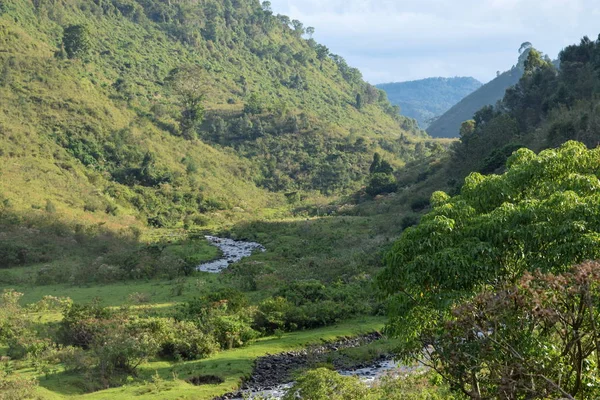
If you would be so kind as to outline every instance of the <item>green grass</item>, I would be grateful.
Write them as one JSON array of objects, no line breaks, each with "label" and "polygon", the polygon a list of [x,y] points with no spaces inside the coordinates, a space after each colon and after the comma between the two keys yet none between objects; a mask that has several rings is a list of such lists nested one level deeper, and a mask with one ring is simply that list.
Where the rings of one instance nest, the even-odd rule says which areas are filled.
[{"label": "green grass", "polygon": [[[261,356],[299,349],[311,344],[316,344],[326,341],[332,341],[340,337],[358,335],[382,329],[385,320],[379,316],[349,321],[325,328],[285,334],[281,337],[268,337],[260,339],[247,347],[222,352],[210,358],[198,361],[174,363],[162,361],[150,362],[141,366],[139,376],[136,381],[122,387],[108,389],[84,395],[78,388],[82,378],[64,373],[58,373],[47,378],[39,377],[40,386],[39,393],[43,399],[77,398],[94,399],[127,399],[140,396],[149,399],[191,399],[206,400],[236,389],[243,377],[250,375],[254,360]],[[183,380],[196,375],[218,375],[226,381],[221,385],[192,386]],[[152,376],[157,373],[168,382],[169,390],[152,393]],[[32,370],[20,371],[32,375]]]},{"label": "green grass", "polygon": [[[25,294],[21,300],[22,305],[38,301],[47,295],[69,297],[75,302],[88,303],[98,298],[105,306],[118,306],[126,304],[136,304],[129,301],[129,296],[134,293],[140,293],[149,295],[149,304],[157,304],[181,302],[193,297],[205,294],[222,286],[217,275],[208,273],[172,280],[128,281],[103,285],[97,284],[87,287],[57,284],[45,286],[12,286],[12,288]],[[183,295],[179,296],[174,294],[179,285],[184,285]]]}]

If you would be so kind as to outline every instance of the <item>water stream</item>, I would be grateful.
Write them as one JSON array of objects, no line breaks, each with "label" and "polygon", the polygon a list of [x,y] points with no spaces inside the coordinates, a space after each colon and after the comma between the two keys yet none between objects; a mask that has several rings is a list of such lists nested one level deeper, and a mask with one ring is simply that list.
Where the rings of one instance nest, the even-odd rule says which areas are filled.
[{"label": "water stream", "polygon": [[222,258],[206,263],[202,264],[197,267],[197,270],[212,273],[220,273],[230,265],[241,260],[242,258],[250,256],[255,250],[266,251],[266,249],[261,244],[253,242],[237,241],[226,238],[220,238],[212,236],[205,236],[206,239],[213,245],[219,248],[223,254]]},{"label": "water stream", "polygon": [[[375,383],[384,376],[398,376],[402,374],[407,374],[414,371],[413,367],[402,366],[391,360],[387,360],[378,362],[372,366],[353,370],[344,370],[338,371],[341,375],[348,376],[357,376],[364,382],[370,385]],[[243,391],[243,397],[238,397],[232,398],[232,400],[261,399],[278,400],[282,399],[289,390],[294,384],[294,381],[262,390],[255,391],[249,390]]]}]

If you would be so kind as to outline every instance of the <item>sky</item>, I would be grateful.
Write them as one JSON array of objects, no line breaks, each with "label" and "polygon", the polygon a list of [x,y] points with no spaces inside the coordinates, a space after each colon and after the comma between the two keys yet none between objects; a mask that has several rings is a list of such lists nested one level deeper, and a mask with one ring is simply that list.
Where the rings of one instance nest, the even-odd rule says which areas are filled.
[{"label": "sky", "polygon": [[585,34],[595,40],[600,32],[600,0],[330,0],[271,0],[273,12],[287,15],[315,28],[314,38],[335,53],[344,57],[350,65],[360,69],[365,79],[372,84],[403,81],[434,77],[471,76],[485,83],[496,76],[496,72],[510,69],[517,61],[519,45],[527,40],[554,60],[562,48],[579,41]]}]

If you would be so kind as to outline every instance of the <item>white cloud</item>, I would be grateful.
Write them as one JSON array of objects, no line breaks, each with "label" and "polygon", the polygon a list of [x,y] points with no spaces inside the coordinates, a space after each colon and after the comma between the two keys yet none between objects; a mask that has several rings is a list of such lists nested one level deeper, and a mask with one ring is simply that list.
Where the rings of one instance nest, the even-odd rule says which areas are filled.
[{"label": "white cloud", "polygon": [[463,0],[272,0],[274,12],[288,15],[316,28],[315,39],[327,45],[334,52],[343,56],[353,65],[361,69],[366,79],[373,82],[414,79],[437,75],[445,76],[470,75],[484,81],[493,78],[497,70],[506,70],[516,62],[518,48],[521,42],[530,41],[539,49],[555,57],[564,46],[577,42],[584,34],[596,38],[600,30],[597,24],[600,8],[593,0]]}]

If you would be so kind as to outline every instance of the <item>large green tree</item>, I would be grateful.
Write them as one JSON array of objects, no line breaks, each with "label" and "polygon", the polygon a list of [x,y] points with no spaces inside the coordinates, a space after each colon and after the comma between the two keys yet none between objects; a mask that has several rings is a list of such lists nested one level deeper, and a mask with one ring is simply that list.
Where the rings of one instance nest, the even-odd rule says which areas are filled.
[{"label": "large green tree", "polygon": [[537,155],[528,149],[520,149],[509,158],[506,174],[485,176],[475,172],[467,178],[460,195],[453,197],[441,192],[434,193],[431,201],[433,208],[417,226],[406,230],[386,258],[386,268],[379,278],[380,287],[390,299],[391,309],[390,330],[405,339],[405,347],[417,352],[421,350],[419,336],[423,329],[435,324],[439,316],[443,317],[456,299],[470,296],[481,289],[502,281],[513,282],[529,270],[558,273],[581,261],[600,258],[600,149],[588,150],[582,143],[568,142],[558,149],[544,151]]}]

